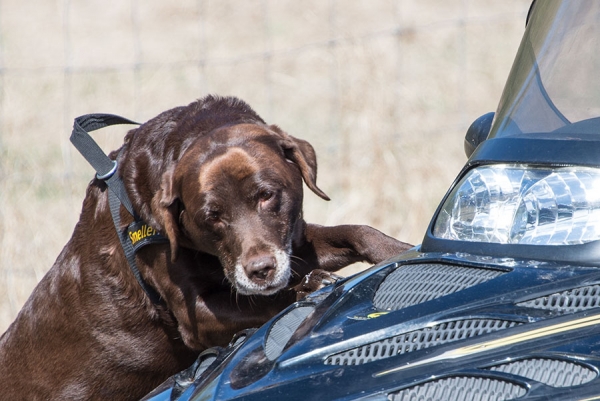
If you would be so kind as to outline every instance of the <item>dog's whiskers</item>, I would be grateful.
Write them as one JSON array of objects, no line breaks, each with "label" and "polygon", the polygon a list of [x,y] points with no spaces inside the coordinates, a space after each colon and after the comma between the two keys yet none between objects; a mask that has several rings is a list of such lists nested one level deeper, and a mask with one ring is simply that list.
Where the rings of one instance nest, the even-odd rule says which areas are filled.
[{"label": "dog's whiskers", "polygon": [[291,269],[292,276],[296,277],[300,277],[300,275],[297,271],[292,268]]},{"label": "dog's whiskers", "polygon": [[292,254],[288,256],[290,256],[290,259],[294,259],[302,262],[304,262],[306,261],[302,258],[298,256]]}]

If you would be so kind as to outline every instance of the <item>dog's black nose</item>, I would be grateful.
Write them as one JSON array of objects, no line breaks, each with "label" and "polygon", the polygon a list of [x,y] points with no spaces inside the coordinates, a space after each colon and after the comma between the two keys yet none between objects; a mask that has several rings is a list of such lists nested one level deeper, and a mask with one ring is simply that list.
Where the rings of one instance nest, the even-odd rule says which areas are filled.
[{"label": "dog's black nose", "polygon": [[276,262],[274,257],[269,255],[264,255],[262,256],[257,256],[250,259],[245,267],[248,277],[253,281],[258,283],[270,280],[274,276],[275,272]]}]

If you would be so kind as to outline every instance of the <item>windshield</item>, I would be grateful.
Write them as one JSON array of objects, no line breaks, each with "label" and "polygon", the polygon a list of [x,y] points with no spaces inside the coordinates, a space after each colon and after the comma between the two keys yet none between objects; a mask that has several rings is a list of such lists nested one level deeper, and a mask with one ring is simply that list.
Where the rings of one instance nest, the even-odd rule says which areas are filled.
[{"label": "windshield", "polygon": [[562,0],[539,0],[534,3],[529,22],[499,104],[489,137],[528,136],[551,137],[557,139],[576,137],[583,139],[591,134],[597,140],[600,135],[600,1]]}]

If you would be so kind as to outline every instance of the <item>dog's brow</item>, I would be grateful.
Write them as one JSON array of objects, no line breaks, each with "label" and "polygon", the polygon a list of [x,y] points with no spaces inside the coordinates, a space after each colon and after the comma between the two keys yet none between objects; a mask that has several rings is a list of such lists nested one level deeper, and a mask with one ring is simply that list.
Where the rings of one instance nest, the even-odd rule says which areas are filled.
[{"label": "dog's brow", "polygon": [[256,174],[256,180],[258,184],[262,184],[262,186],[266,186],[268,183],[279,186],[283,186],[287,179],[287,176],[282,173],[284,172],[269,168],[261,170]]},{"label": "dog's brow", "polygon": [[240,181],[247,177],[256,173],[259,169],[254,160],[247,152],[240,148],[229,148],[225,153],[214,158],[204,165],[200,173],[199,179],[201,188],[209,188],[218,185],[219,179],[223,174],[232,176],[235,180]]}]

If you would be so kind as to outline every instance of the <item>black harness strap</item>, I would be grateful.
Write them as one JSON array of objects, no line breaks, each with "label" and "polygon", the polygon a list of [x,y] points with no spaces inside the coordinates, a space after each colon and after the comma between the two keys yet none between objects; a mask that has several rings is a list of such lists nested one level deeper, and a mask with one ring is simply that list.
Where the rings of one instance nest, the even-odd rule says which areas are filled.
[{"label": "black harness strap", "polygon": [[[121,124],[140,124],[119,116],[107,114],[90,114],[76,118],[70,139],[72,143],[97,172],[96,177],[101,180],[105,181],[109,189],[109,205],[114,224],[123,249],[131,270],[136,279],[151,301],[157,305],[163,305],[164,303],[160,296],[142,277],[137,267],[135,256],[135,251],[145,244],[169,241],[144,223],[143,223],[135,211],[127,194],[121,177],[116,173],[118,169],[118,162],[109,158],[97,144],[89,134],[89,132],[112,125]],[[122,204],[135,219],[127,230],[121,230],[120,208]],[[147,227],[142,231],[143,242],[138,237],[135,241],[130,237],[132,226],[135,233],[138,227]],[[134,242],[139,244],[134,247]]]},{"label": "black harness strap", "polygon": [[113,125],[122,124],[130,124],[139,125],[139,123],[130,120],[119,116],[107,114],[90,114],[78,117],[74,121],[74,127],[70,139],[72,143],[97,172],[97,178],[106,182],[109,187],[118,197],[121,202],[131,215],[137,220],[137,216],[127,195],[124,186],[120,177],[116,172],[118,168],[118,164],[116,160],[111,160],[97,144],[89,134],[89,132]]}]

